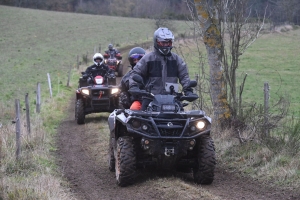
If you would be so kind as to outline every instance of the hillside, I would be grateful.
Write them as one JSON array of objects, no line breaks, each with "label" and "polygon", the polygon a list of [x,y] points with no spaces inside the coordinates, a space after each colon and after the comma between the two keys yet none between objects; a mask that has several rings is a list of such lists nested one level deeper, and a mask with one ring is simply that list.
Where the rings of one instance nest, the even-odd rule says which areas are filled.
[{"label": "hillside", "polygon": [[[54,83],[62,81],[66,84],[66,78],[70,67],[75,68],[77,63],[77,55],[81,63],[86,56],[90,60],[95,50],[101,49],[101,53],[107,48],[108,43],[113,43],[116,48],[121,48],[127,45],[132,45],[152,40],[153,34],[155,28],[154,21],[149,19],[144,19],[81,14],[37,10],[3,6],[0,6],[0,25],[1,29],[0,36],[0,48],[3,50],[0,56],[1,68],[1,74],[0,85],[2,89],[0,96],[3,103],[8,102],[16,98],[22,98],[28,92],[34,91],[37,82],[41,82],[43,88],[47,89],[47,77],[46,73],[50,73]],[[175,21],[177,34],[184,33],[188,28],[187,23],[180,21]],[[7,82],[12,83],[10,87],[5,87]]]}]

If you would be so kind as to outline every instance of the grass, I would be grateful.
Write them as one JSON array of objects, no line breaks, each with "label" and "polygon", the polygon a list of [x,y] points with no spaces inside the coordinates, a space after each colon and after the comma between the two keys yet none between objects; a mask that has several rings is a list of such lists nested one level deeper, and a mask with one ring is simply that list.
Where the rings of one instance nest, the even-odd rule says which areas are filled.
[{"label": "grass", "polygon": [[[5,199],[73,199],[68,186],[56,169],[52,153],[56,148],[54,141],[57,126],[65,118],[64,110],[76,87],[79,74],[76,68],[77,54],[82,62],[85,54],[91,59],[95,48],[101,44],[102,53],[109,43],[115,43],[119,48],[151,40],[154,29],[154,21],[147,19],[126,18],[66,13],[44,11],[0,6],[0,48],[3,50],[0,55],[0,69],[1,105],[0,121],[1,143],[1,178],[0,193],[5,194]],[[291,97],[292,105],[291,109],[295,112],[299,111],[299,101],[297,89],[297,82],[300,50],[296,47],[300,36],[300,29],[282,34],[271,34],[265,35],[255,42],[241,58],[241,65],[238,72],[241,81],[243,74],[247,73],[248,77],[245,85],[244,100],[250,102],[255,100],[262,103],[263,93],[263,82],[268,81],[271,87],[271,100],[286,92]],[[292,157],[287,154],[275,154],[267,148],[258,143],[253,143],[242,146],[232,136],[231,132],[225,132],[220,135],[214,135],[218,156],[218,162],[227,166],[236,168],[250,176],[265,179],[278,180],[277,184],[299,186],[300,166],[298,159],[299,153]],[[15,143],[14,138],[15,126],[9,123],[15,117],[14,110],[14,99],[21,99],[21,107],[24,107],[23,99],[26,93],[29,93],[31,108],[32,135],[29,139],[23,134],[22,152],[21,159],[16,163],[15,158]],[[182,48],[177,47],[173,50],[178,53],[182,50],[191,74],[199,73],[199,63],[193,42],[186,41]],[[42,88],[42,109],[41,114],[34,113],[36,83],[41,82]],[[177,34],[185,33],[189,29],[186,23],[177,21]],[[49,92],[47,80],[47,73],[51,74],[53,97],[49,99]],[[67,75],[71,68],[71,87],[66,87]],[[105,129],[107,122],[102,122],[100,129]],[[207,62],[203,59],[202,64],[208,70]],[[205,58],[205,48],[201,47],[203,58]],[[23,125],[21,133],[27,133]],[[172,197],[172,191],[164,195]],[[153,184],[160,184],[156,180]],[[22,121],[26,121],[23,116]]]},{"label": "grass", "polygon": [[[0,97],[3,102],[8,102],[15,98],[22,98],[27,93],[33,94],[35,90],[35,86],[37,82],[41,82],[44,92],[48,89],[46,73],[50,73],[53,84],[62,81],[65,85],[68,71],[71,67],[75,67],[77,63],[77,54],[82,63],[83,55],[87,54],[90,61],[96,49],[101,48],[102,54],[109,43],[113,43],[118,49],[128,45],[132,45],[152,40],[154,29],[155,31],[154,21],[149,19],[126,18],[112,17],[96,15],[76,14],[28,9],[20,9],[13,7],[0,6],[0,25],[1,29],[0,38],[0,47],[3,51],[0,56],[0,61],[1,65],[0,70],[1,77],[0,82],[1,92]],[[175,21],[177,34],[188,31],[188,25],[182,21]],[[12,106],[9,102],[8,106]]]},{"label": "grass", "polygon": [[[272,112],[276,111],[272,107],[279,99],[282,96],[290,101],[289,114],[289,118],[282,120],[278,129],[271,132],[271,138],[263,139],[258,131],[255,133],[255,137],[250,141],[241,145],[236,135],[233,134],[233,130],[223,130],[221,134],[212,133],[215,140],[219,164],[234,171],[239,171],[260,180],[269,181],[278,185],[282,186],[298,188],[300,184],[299,179],[299,169],[300,169],[298,157],[300,152],[298,142],[300,137],[299,126],[300,106],[298,86],[298,78],[300,74],[298,69],[300,65],[300,49],[297,41],[300,41],[300,32],[298,28],[294,30],[282,33],[270,33],[261,35],[256,41],[240,58],[240,65],[237,72],[238,87],[246,74],[248,73],[243,94],[243,101],[246,105],[255,103],[263,105],[264,101],[264,83],[268,81],[270,88],[270,106]],[[195,44],[187,39],[186,41],[176,45],[175,51],[184,57],[188,65],[191,76],[196,73],[208,80],[209,67],[205,57],[207,57],[204,45],[200,42],[198,47],[200,50],[200,55]],[[199,70],[199,66],[204,66],[204,72]],[[205,97],[205,102],[210,102],[209,98]],[[205,110],[211,108],[210,103],[206,103],[209,104]],[[197,58],[202,55],[202,59]]]},{"label": "grass", "polygon": [[[56,150],[55,141],[56,129],[65,116],[65,109],[76,88],[79,75],[77,68],[77,58],[82,63],[87,55],[89,65],[95,49],[99,49],[103,52],[109,43],[113,43],[117,48],[121,48],[152,40],[153,33],[155,29],[154,21],[150,19],[125,18],[45,11],[12,7],[0,6],[0,48],[3,50],[0,55],[0,85],[1,89],[0,138],[1,171],[0,198],[7,199],[73,199],[72,194],[69,190],[68,183],[62,179],[62,175],[58,172],[52,152]],[[25,124],[21,124],[22,142],[20,159],[16,162],[15,153],[15,125],[11,124],[11,120],[15,118],[14,109],[14,99],[20,99],[21,111],[24,106],[25,93],[29,94],[31,121],[31,137],[27,136]],[[35,112],[35,92],[37,82],[41,83],[42,99],[42,107],[40,115]],[[178,34],[187,31],[187,23],[180,21],[174,21]],[[50,74],[54,97],[50,98],[47,77],[47,73]],[[68,74],[71,68],[71,81],[70,88],[66,86]],[[26,121],[22,111],[22,123]],[[80,66],[81,70],[87,66]],[[122,52],[125,56],[128,52]]]}]

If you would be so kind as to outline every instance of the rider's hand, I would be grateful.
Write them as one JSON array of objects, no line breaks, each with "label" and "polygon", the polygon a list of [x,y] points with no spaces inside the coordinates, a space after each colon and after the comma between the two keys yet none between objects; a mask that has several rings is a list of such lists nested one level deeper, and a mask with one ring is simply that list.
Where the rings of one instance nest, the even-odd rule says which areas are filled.
[{"label": "rider's hand", "polygon": [[185,96],[192,97],[197,97],[199,96],[191,91],[186,91],[185,94]]}]

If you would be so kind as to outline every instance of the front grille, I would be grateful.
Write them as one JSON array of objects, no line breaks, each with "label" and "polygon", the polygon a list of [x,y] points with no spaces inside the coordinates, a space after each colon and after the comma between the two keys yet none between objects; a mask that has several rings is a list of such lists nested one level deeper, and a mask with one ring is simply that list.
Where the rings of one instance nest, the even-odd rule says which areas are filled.
[{"label": "front grille", "polygon": [[179,137],[181,134],[183,129],[182,128],[168,129],[162,128],[158,128],[159,131],[161,136],[175,137]]},{"label": "front grille", "polygon": [[92,90],[92,94],[93,98],[97,98],[100,99],[106,97],[110,96],[109,95],[110,90],[109,92],[109,90]]}]

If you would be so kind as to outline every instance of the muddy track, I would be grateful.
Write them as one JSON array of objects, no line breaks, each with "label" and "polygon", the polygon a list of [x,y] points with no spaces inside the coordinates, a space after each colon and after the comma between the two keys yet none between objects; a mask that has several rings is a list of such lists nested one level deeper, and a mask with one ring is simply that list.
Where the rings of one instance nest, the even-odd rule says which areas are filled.
[{"label": "muddy track", "polygon": [[[109,199],[118,200],[129,199],[131,200],[144,199],[148,200],[155,199],[226,199],[230,200],[237,199],[273,200],[292,199],[300,199],[300,193],[296,189],[292,190],[284,190],[269,187],[265,184],[250,179],[225,170],[218,165],[215,172],[215,179],[212,185],[204,186],[193,184],[192,174],[174,174],[154,172],[147,170],[140,171],[137,181],[134,185],[126,187],[119,187],[116,185],[114,173],[109,171],[107,161],[108,135],[107,118],[109,113],[87,115],[86,120],[86,124],[78,126],[74,118],[75,99],[71,98],[67,111],[69,116],[59,125],[57,139],[58,152],[57,150],[57,162],[63,175],[70,184],[71,189],[77,199],[88,199],[92,200],[101,199]],[[127,63],[124,63],[124,70],[128,70]]]}]

